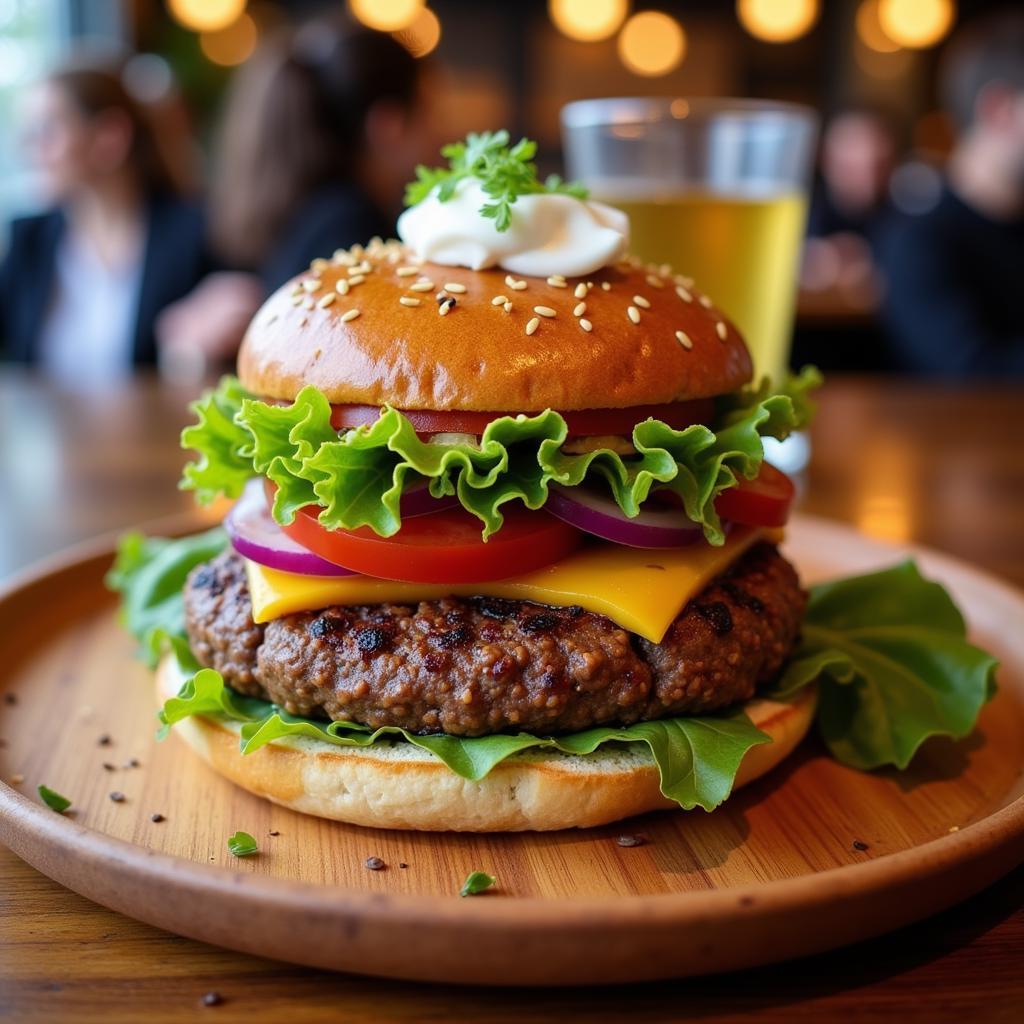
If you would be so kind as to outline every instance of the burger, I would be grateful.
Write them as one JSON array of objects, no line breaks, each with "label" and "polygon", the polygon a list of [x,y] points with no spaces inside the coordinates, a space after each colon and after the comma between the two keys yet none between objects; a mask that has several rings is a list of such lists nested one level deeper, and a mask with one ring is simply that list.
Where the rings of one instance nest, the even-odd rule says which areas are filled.
[{"label": "burger", "polygon": [[[124,595],[127,621],[156,660],[163,730],[174,729],[213,769],[251,792],[305,813],[372,827],[488,831],[589,827],[661,808],[711,808],[788,757],[815,720],[821,690],[821,729],[834,754],[860,768],[906,763],[927,734],[968,732],[990,686],[991,660],[966,643],[953,603],[909,566],[838,585],[811,601],[779,546],[795,495],[791,480],[764,460],[763,440],[805,427],[818,374],[811,369],[778,388],[753,384],[751,358],[737,328],[689,276],[627,256],[628,224],[620,212],[587,200],[576,186],[536,179],[531,146],[496,132],[447,149],[449,168],[420,171],[397,241],[374,240],[318,260],[269,298],[245,334],[234,376],[198,401],[182,443],[197,453],[182,481],[201,501],[234,498],[223,528],[174,541],[129,536],[111,579]],[[875,614],[883,633],[923,612],[924,593],[950,663],[893,682],[841,632]],[[879,704],[892,707],[904,733],[895,746],[877,719]],[[945,687],[956,712],[918,705]]]}]

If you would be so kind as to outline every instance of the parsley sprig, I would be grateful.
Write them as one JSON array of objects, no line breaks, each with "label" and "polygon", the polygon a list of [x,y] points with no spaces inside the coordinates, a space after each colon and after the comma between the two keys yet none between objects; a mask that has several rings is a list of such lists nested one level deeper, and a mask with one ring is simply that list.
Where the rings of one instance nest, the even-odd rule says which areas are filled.
[{"label": "parsley sprig", "polygon": [[493,219],[498,232],[506,231],[511,223],[511,208],[520,195],[543,193],[561,193],[585,200],[589,192],[578,182],[565,182],[557,175],[550,175],[542,182],[538,179],[536,166],[532,161],[537,149],[537,142],[524,138],[510,148],[510,135],[505,129],[495,132],[470,133],[464,142],[455,142],[442,147],[441,153],[449,162],[449,168],[416,166],[416,180],[406,186],[405,203],[409,206],[419,203],[436,188],[440,202],[450,201],[461,181],[475,177],[491,201],[484,204],[479,211],[484,218]]}]

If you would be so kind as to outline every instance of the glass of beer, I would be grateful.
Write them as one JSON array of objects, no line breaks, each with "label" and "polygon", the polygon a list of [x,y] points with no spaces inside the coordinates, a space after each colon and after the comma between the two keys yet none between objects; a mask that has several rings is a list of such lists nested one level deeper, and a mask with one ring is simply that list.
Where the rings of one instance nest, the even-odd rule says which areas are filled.
[{"label": "glass of beer", "polygon": [[745,100],[662,98],[613,98],[577,101],[562,108],[562,122],[568,177],[581,180],[595,197],[623,210],[631,217],[631,252],[648,262],[671,264],[676,271],[690,276],[739,327],[752,353],[757,381],[767,375],[778,382],[786,371],[792,332],[799,256],[805,223],[817,119],[814,111],[791,104]]}]

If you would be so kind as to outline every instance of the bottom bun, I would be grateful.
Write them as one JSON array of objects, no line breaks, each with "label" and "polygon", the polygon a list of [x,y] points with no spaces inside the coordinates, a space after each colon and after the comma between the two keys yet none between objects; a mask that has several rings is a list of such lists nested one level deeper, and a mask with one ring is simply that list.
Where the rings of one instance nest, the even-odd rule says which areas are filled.
[{"label": "bottom bun", "polygon": [[[200,716],[184,719],[173,728],[214,770],[249,792],[291,809],[324,818],[376,828],[484,832],[588,828],[651,811],[678,807],[659,791],[659,773],[651,755],[640,744],[602,748],[585,757],[547,750],[523,751],[504,760],[479,782],[462,778],[431,754],[405,742],[361,748],[341,747],[302,737],[278,740],[244,756],[239,751],[239,723]],[[751,748],[742,762],[734,785],[739,787],[767,773],[791,753],[808,731],[816,710],[817,688],[809,685],[787,703],[757,698],[744,706],[752,722],[773,741]],[[172,657],[165,657],[157,669],[157,688],[161,703],[178,692],[182,678]]]}]

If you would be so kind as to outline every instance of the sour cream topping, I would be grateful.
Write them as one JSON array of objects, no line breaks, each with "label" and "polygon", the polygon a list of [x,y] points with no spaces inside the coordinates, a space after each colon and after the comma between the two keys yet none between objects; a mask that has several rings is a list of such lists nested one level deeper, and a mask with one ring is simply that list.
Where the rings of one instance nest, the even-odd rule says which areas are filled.
[{"label": "sour cream topping", "polygon": [[421,259],[444,265],[469,267],[475,271],[496,265],[523,276],[584,276],[622,258],[629,244],[629,219],[623,212],[605,204],[556,193],[539,193],[520,196],[511,207],[511,223],[507,231],[498,232],[493,221],[482,216],[479,209],[491,200],[473,178],[460,183],[451,199],[442,203],[434,193],[404,212],[398,220],[398,233],[404,243]]}]

